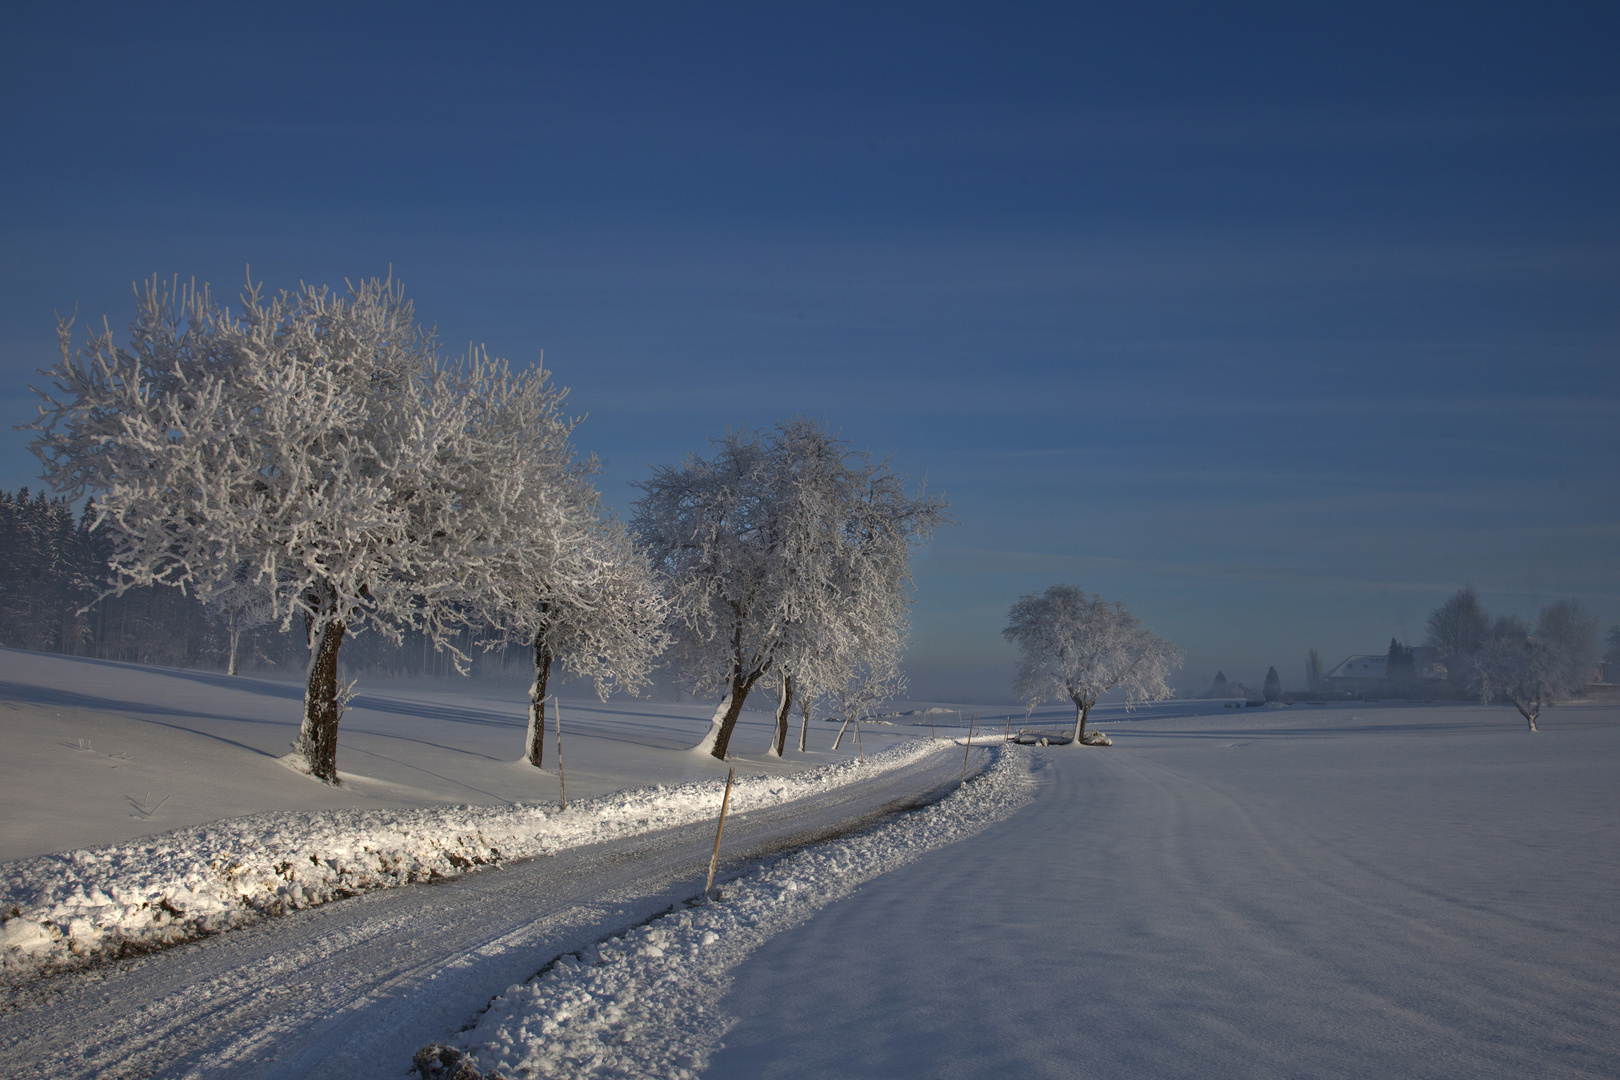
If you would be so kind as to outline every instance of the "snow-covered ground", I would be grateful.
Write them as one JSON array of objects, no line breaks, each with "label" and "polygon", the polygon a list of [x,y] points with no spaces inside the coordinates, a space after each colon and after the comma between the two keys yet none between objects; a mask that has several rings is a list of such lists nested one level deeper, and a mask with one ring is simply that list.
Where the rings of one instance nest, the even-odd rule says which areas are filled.
[{"label": "snow-covered ground", "polygon": [[[296,685],[0,650],[0,708],[7,753],[0,769],[0,854],[54,852],[5,862],[0,876],[0,970],[16,973],[178,941],[363,891],[437,879],[468,870],[709,818],[721,798],[720,764],[683,751],[703,729],[705,708],[565,701],[562,710],[573,805],[562,811],[560,778],[499,755],[520,751],[525,719],[521,688],[469,685],[391,688],[358,698],[341,729],[340,758],[355,756],[382,776],[344,772],[344,788],[332,790],[292,770],[276,755],[277,743],[298,728]],[[783,760],[747,760],[731,799],[738,813],[791,801],[850,782],[854,763],[820,751]],[[900,768],[938,744],[878,736],[865,771]],[[737,745],[764,741],[765,716],[753,714]]]},{"label": "snow-covered ground", "polygon": [[478,1023],[456,1037],[448,1055],[442,1043],[419,1052],[429,1063],[508,1077],[569,1077],[599,1074],[687,1079],[705,1068],[731,1022],[719,1003],[730,983],[729,973],[769,940],[800,925],[870,880],[981,831],[1014,812],[1030,798],[1029,759],[1025,750],[1010,748],[999,753],[989,770],[941,801],[858,834],[802,850],[724,885],[718,900],[689,906],[561,958],[528,983],[511,985],[492,1001]]},{"label": "snow-covered ground", "polygon": [[[558,778],[514,764],[524,730],[521,687],[365,687],[339,742],[344,788],[321,787],[278,763],[297,729],[297,687],[1,652],[0,840],[14,881],[43,866],[80,876],[69,906],[111,908],[103,858],[49,852],[120,849],[132,874],[162,863],[152,852],[282,848],[412,836],[424,867],[500,847],[506,869],[435,888],[378,891],[111,967],[61,975],[0,1005],[0,1058],[16,1076],[402,1076],[423,1043],[440,1043],[505,1076],[1324,1076],[1615,1077],[1620,1063],[1620,705],[1556,707],[1533,736],[1509,707],[1395,704],[1230,710],[1218,702],[1176,702],[1093,714],[1113,748],[964,749],[931,741],[925,716],[865,730],[865,769],[836,765],[828,723],[812,728],[812,756],[765,757],[767,715],[745,715],[740,773],[754,776],[736,834],[755,862],[726,863],[721,901],[687,908],[713,835],[707,820],[724,768],[682,751],[702,734],[709,707],[562,700],[570,798],[596,801],[573,819],[551,812]],[[1071,716],[1001,711],[983,718],[980,741],[1026,726],[1063,730]],[[955,783],[965,755],[976,779],[942,800],[896,818],[895,805]],[[342,893],[346,865],[317,854],[309,872]],[[522,843],[555,858],[506,864]],[[770,854],[823,833],[836,838],[785,856]],[[878,825],[840,837],[851,817]]]},{"label": "snow-covered ground", "polygon": [[[452,679],[415,684],[363,679],[339,729],[338,765],[345,786],[335,789],[309,781],[281,764],[298,734],[303,686],[296,681],[157,668],[0,649],[0,814],[0,862],[133,839],[228,817],[282,810],[357,809],[556,802],[560,790],[551,743],[544,771],[521,762],[526,686]],[[592,696],[572,697],[562,696],[563,750],[570,801],[649,784],[677,784],[725,775],[725,766],[699,756],[674,752],[694,744],[706,729],[713,704],[665,704],[618,697],[603,705]],[[766,756],[768,713],[745,710],[733,743],[739,771],[782,775],[848,757],[854,752],[828,753],[832,735],[813,725],[812,753],[778,762]],[[867,748],[894,745],[880,734]]]},{"label": "snow-covered ground", "polygon": [[1172,718],[1176,705],[1106,722],[1111,750],[1044,750],[1035,800],[1005,821],[874,879],[803,925],[764,944],[736,967],[719,1011],[731,1026],[704,1076],[719,1078],[838,1077],[1593,1077],[1620,1077],[1620,707],[1576,704],[1548,711],[1533,735],[1509,706],[1266,708]]}]

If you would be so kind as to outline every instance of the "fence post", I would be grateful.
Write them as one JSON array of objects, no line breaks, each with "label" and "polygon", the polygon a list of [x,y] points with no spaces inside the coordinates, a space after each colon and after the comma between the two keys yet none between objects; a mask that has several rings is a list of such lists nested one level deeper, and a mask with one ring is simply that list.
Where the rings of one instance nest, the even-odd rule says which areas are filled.
[{"label": "fence post", "polygon": [[718,854],[733,781],[734,767],[728,771],[728,777],[719,818],[716,838],[707,880],[704,892],[706,896],[712,888],[717,866]]},{"label": "fence post", "polygon": [[965,746],[964,755],[964,763],[962,777],[962,782],[965,783],[969,755],[976,726],[976,714],[974,714],[972,722],[970,724],[970,732]]},{"label": "fence post", "polygon": [[558,700],[554,695],[553,699],[554,725],[556,736],[556,754],[559,774],[561,809],[566,811],[566,787],[563,767],[560,710]]}]

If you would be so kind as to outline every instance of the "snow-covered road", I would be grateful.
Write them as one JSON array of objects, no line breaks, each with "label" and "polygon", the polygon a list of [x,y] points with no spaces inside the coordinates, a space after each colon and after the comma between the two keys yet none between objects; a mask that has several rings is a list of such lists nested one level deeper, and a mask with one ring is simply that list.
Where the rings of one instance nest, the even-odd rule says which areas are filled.
[{"label": "snow-covered road", "polygon": [[[575,849],[434,885],[368,893],[148,956],[32,983],[17,993],[0,1017],[0,1062],[7,1077],[207,1077],[400,1076],[417,1046],[446,1037],[479,1014],[495,992],[528,978],[546,961],[628,927],[698,892],[713,838],[713,823],[707,821]],[[962,756],[941,752],[812,797],[728,818],[723,866],[737,867],[750,858],[846,832],[945,793],[961,778]],[[974,749],[975,770],[989,759],[987,750]]]}]

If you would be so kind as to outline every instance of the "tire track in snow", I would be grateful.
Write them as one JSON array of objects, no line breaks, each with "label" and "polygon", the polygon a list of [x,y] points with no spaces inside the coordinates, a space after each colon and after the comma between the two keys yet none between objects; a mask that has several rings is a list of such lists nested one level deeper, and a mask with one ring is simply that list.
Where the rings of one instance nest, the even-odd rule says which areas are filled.
[{"label": "tire track in snow", "polygon": [[[516,862],[434,885],[369,892],[149,955],[30,982],[14,991],[11,1010],[0,1017],[0,1072],[10,1077],[398,1077],[414,1048],[455,1031],[487,1006],[492,990],[530,977],[545,959],[622,931],[680,902],[701,886],[712,842],[717,792],[701,822],[560,852],[554,857]],[[923,753],[902,768],[858,770],[847,782],[793,801],[757,805],[727,819],[725,869],[915,805],[957,785],[962,763],[954,752]]]}]

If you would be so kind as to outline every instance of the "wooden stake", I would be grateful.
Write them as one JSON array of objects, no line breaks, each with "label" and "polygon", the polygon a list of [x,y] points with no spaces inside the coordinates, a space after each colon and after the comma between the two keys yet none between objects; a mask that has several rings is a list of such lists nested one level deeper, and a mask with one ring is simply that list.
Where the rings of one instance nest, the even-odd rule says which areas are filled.
[{"label": "wooden stake", "polygon": [[556,755],[559,774],[561,809],[566,811],[566,789],[561,746],[561,733],[560,708],[557,698],[553,696],[553,717],[556,736]]},{"label": "wooden stake", "polygon": [[706,897],[712,888],[717,866],[718,856],[725,819],[729,802],[729,795],[733,784],[734,767],[728,771],[727,783],[720,813],[715,844],[704,892]]},{"label": "wooden stake", "polygon": [[864,763],[864,750],[862,744],[860,722],[856,719],[855,726],[857,740],[857,744],[861,762]]},{"label": "wooden stake", "polygon": [[970,731],[964,752],[964,762],[962,778],[962,782],[965,783],[969,755],[971,748],[973,736],[976,725],[976,712],[970,725]]}]

